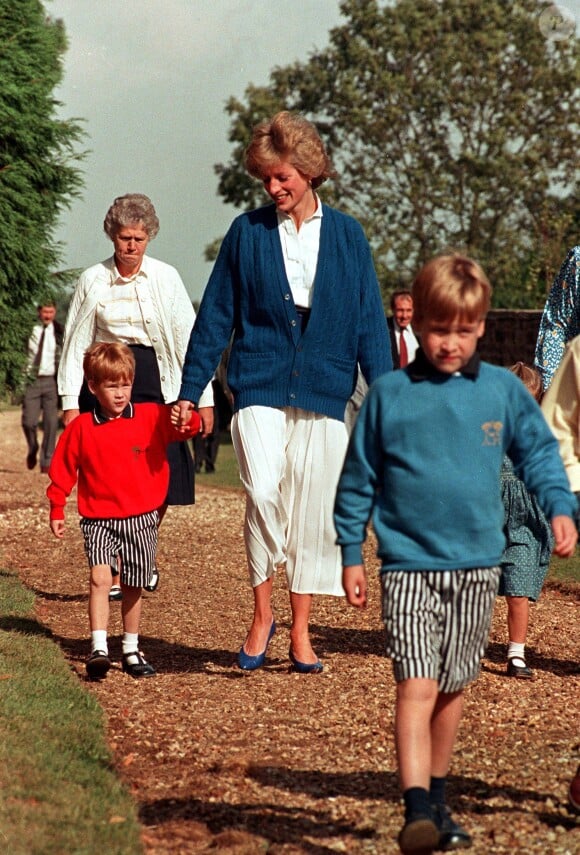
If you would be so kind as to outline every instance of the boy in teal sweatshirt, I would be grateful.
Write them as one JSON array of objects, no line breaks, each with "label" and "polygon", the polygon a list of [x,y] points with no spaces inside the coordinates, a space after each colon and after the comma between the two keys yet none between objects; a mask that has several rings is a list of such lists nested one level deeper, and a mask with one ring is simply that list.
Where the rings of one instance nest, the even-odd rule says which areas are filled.
[{"label": "boy in teal sweatshirt", "polygon": [[404,855],[427,855],[436,849],[447,851],[471,846],[471,836],[453,820],[445,804],[445,783],[461,715],[464,688],[477,677],[487,640],[500,573],[499,564],[504,545],[500,473],[503,455],[507,452],[528,489],[535,493],[552,527],[558,556],[572,556],[578,537],[573,519],[576,507],[555,441],[536,402],[517,378],[507,370],[480,361],[476,349],[490,304],[491,287],[479,264],[463,256],[453,254],[436,257],[420,271],[413,285],[414,325],[421,335],[422,350],[407,368],[380,377],[370,389],[354,428],[337,491],[334,521],[343,558],[343,585],[350,604],[365,608],[368,589],[361,551],[371,515],[381,561],[382,603],[387,653],[392,659],[397,686],[395,736],[400,783],[405,803],[405,823],[398,839]]}]

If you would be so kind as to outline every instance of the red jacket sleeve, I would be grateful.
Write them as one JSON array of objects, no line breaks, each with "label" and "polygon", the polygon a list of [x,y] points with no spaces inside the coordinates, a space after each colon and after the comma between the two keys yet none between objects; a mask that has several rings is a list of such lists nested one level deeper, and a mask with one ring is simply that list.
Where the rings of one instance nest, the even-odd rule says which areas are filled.
[{"label": "red jacket sleeve", "polygon": [[78,474],[79,444],[80,432],[77,418],[66,427],[58,442],[50,464],[49,473],[50,483],[46,493],[50,503],[50,519],[64,519],[64,509],[69,495],[77,482]]}]

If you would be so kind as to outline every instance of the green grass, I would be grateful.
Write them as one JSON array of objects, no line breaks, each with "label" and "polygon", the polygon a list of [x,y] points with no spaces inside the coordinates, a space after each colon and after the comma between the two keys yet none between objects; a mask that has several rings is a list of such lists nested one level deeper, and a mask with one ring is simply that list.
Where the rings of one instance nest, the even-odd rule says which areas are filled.
[{"label": "green grass", "polygon": [[216,461],[216,471],[210,474],[203,472],[196,474],[196,482],[205,486],[216,486],[214,487],[242,490],[243,486],[239,474],[239,470],[231,439],[229,432],[225,431],[220,435],[220,443]]},{"label": "green grass", "polygon": [[2,606],[0,621],[0,851],[18,855],[91,855],[97,851],[116,855],[138,855],[142,850],[136,804],[116,775],[106,740],[103,713],[93,695],[84,689],[65,661],[60,650],[40,624],[31,615],[35,598],[13,574],[0,570],[0,602]]},{"label": "green grass", "polygon": [[564,585],[576,583],[580,585],[580,547],[577,548],[575,556],[567,559],[561,559],[553,556],[550,566],[549,573],[547,579],[548,584],[551,582]]}]

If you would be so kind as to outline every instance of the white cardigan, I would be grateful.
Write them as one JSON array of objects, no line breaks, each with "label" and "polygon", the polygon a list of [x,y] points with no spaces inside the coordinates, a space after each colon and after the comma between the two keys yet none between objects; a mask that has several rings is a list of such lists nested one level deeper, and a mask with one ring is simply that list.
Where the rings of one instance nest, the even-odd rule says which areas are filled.
[{"label": "white cardigan", "polygon": [[[144,327],[147,331],[158,360],[162,394],[165,402],[169,403],[178,399],[184,357],[195,318],[195,312],[180,275],[173,266],[144,255],[141,267],[142,276],[137,293]],[[78,409],[78,397],[83,379],[82,365],[85,351],[95,342],[96,316],[97,305],[113,285],[116,273],[114,256],[85,270],[78,279],[66,319],[63,347],[58,374],[58,388],[65,410]],[[213,405],[213,391],[210,382],[197,403],[201,407]]]}]

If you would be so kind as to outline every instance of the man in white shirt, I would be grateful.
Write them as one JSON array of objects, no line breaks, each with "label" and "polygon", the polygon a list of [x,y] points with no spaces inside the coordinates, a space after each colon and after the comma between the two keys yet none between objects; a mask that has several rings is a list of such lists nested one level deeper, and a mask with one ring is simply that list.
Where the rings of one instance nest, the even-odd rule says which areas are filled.
[{"label": "man in white shirt", "polygon": [[394,291],[391,297],[391,307],[392,317],[388,317],[387,321],[391,343],[391,349],[394,369],[402,368],[414,360],[419,343],[412,329],[411,323],[413,315],[413,301],[411,292],[407,290]]},{"label": "man in white shirt", "polygon": [[48,301],[38,307],[39,322],[34,327],[28,342],[28,358],[27,373],[29,380],[24,396],[22,411],[22,426],[28,446],[26,461],[27,469],[32,470],[36,466],[39,450],[39,445],[37,437],[39,418],[42,411],[43,439],[40,449],[40,467],[42,473],[47,473],[56,443],[58,424],[58,398],[56,378],[63,337],[63,326],[55,320],[56,308],[54,304]]},{"label": "man in white shirt", "polygon": [[[391,297],[390,306],[392,314],[387,319],[393,365],[394,369],[402,368],[414,360],[419,343],[412,329],[411,324],[413,313],[413,301],[411,292],[407,290],[396,290]],[[351,433],[357,416],[368,389],[366,382],[359,371],[355,389],[347,405],[345,412],[345,421],[349,434]]]}]

